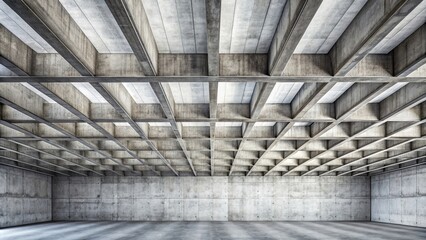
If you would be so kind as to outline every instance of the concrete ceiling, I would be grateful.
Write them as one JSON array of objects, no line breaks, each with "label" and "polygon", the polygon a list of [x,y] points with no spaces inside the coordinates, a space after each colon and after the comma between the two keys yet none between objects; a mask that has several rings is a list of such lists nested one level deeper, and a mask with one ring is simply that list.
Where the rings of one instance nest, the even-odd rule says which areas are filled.
[{"label": "concrete ceiling", "polygon": [[205,5],[204,1],[200,0],[142,0],[152,31],[156,41],[159,53],[207,53],[207,39]]},{"label": "concrete ceiling", "polygon": [[301,40],[297,46],[295,53],[306,54],[327,54],[333,46],[367,1],[368,0],[346,0],[342,1],[328,0],[324,0],[313,18]]},{"label": "concrete ceiling", "polygon": [[60,0],[61,3],[66,10],[95,47],[99,53],[132,53],[131,48],[113,17],[108,7],[104,1],[94,0]]},{"label": "concrete ceiling", "polygon": [[267,53],[283,10],[283,8],[286,2],[285,0],[231,0],[227,1],[222,1],[221,9],[220,30],[220,38],[219,53]]},{"label": "concrete ceiling", "polygon": [[17,14],[6,4],[1,0],[0,1],[0,24],[2,25],[10,31],[22,41],[35,51],[35,52],[40,53],[55,53],[56,51],[34,30]]},{"label": "concrete ceiling", "polygon": [[366,175],[411,164],[426,156],[426,66],[426,50],[425,1],[354,1],[204,0],[116,0],[100,1],[66,0],[5,0],[0,2],[0,163],[63,175],[185,175],[298,176]]},{"label": "concrete ceiling", "polygon": [[396,27],[392,29],[392,31],[378,44],[374,48],[371,52],[373,54],[388,54],[392,50],[399,44],[415,31],[422,25],[426,23],[426,1],[422,1],[419,5],[406,16],[402,21],[398,23]]}]

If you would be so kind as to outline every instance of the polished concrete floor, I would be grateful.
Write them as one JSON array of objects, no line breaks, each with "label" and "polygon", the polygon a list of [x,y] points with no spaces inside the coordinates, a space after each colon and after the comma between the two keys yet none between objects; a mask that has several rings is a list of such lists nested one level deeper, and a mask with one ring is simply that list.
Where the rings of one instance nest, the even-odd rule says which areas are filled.
[{"label": "polished concrete floor", "polygon": [[421,228],[371,222],[50,222],[38,224],[0,229],[0,239],[27,240],[39,239],[48,240],[58,239],[63,240],[100,239],[104,240],[133,239],[222,239],[326,239],[388,239],[408,239],[412,240],[419,239],[426,239],[426,228]]}]

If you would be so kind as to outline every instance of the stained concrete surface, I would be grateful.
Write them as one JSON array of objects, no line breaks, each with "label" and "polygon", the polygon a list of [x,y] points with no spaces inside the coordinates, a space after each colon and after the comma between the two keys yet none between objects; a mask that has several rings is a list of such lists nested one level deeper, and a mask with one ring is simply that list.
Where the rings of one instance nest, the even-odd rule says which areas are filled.
[{"label": "stained concrete surface", "polygon": [[87,220],[110,221],[249,221],[370,221],[370,179],[366,177],[272,177],[180,177],[128,177],[54,177],[52,193],[52,206],[53,220],[64,221],[82,221]]},{"label": "stained concrete surface", "polygon": [[20,239],[32,240],[41,239],[45,240],[56,239],[66,240],[79,239],[101,239],[105,240],[126,239],[227,239],[325,239],[329,240],[334,239],[385,239],[389,240],[394,239],[408,239],[413,240],[426,238],[426,228],[421,228],[388,224],[368,222],[52,222],[4,229],[0,229],[0,239],[4,240],[9,239],[13,240]]},{"label": "stained concrete surface", "polygon": [[426,227],[426,165],[416,167],[374,176],[371,179],[371,220],[373,221],[399,224],[422,227]]},{"label": "stained concrete surface", "polygon": [[0,166],[0,228],[40,222],[51,221],[51,177],[31,172],[4,166]]}]

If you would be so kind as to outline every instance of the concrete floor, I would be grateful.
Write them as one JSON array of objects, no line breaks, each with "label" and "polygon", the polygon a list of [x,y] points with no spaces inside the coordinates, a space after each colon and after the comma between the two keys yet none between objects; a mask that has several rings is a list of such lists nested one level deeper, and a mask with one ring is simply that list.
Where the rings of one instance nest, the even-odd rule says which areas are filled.
[{"label": "concrete floor", "polygon": [[46,240],[51,239],[59,239],[63,240],[78,239],[101,239],[105,240],[126,239],[328,239],[400,239],[408,239],[412,240],[419,239],[426,239],[426,228],[421,228],[398,225],[386,224],[371,222],[99,222],[53,222],[0,229],[0,239],[23,239],[27,240],[40,239]]}]

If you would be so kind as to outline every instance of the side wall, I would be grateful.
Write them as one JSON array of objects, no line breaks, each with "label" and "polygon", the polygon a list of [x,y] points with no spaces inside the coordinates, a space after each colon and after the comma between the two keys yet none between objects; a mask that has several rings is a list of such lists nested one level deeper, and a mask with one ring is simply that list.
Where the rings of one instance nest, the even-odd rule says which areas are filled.
[{"label": "side wall", "polygon": [[403,170],[375,176],[372,176],[371,181],[371,198],[372,203],[371,208],[371,220],[379,222],[392,223],[414,226],[426,227],[426,166],[424,165]]},{"label": "side wall", "polygon": [[4,166],[0,166],[0,227],[6,227],[32,223],[42,222],[51,220],[51,177],[27,171]]},{"label": "side wall", "polygon": [[55,178],[53,186],[53,220],[131,220],[164,221],[240,221],[301,220],[370,220],[370,179],[365,177],[213,177],[116,177],[73,177],[69,178]]}]

